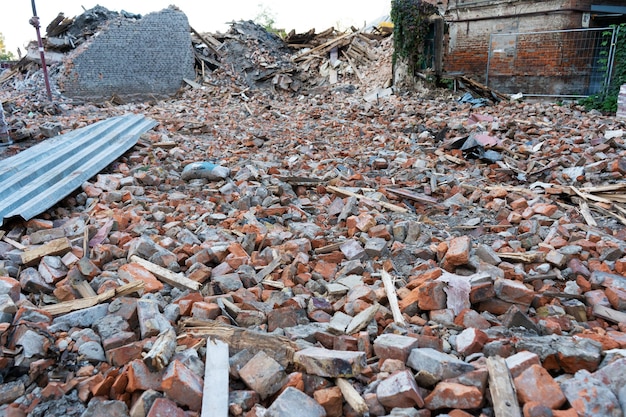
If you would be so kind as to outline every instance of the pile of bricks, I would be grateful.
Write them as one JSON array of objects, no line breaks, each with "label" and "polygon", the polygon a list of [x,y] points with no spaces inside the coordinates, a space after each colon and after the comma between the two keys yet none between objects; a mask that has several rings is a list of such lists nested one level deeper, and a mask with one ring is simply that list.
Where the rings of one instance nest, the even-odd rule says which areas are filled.
[{"label": "pile of bricks", "polygon": [[[186,91],[180,99],[132,107],[162,124],[141,138],[138,145],[60,204],[32,220],[5,223],[0,248],[0,413],[9,416],[208,416],[205,405],[213,392],[228,392],[225,404],[232,416],[477,416],[621,416],[626,397],[626,254],[622,178],[625,170],[624,123],[574,107],[510,102],[477,110],[453,101],[394,96],[370,104],[348,93],[311,94],[288,100],[265,92],[249,93],[245,103],[225,85]],[[102,108],[67,104],[62,115],[41,115],[41,121],[77,127],[88,112],[98,119],[127,111],[129,106]],[[207,159],[231,168],[230,178],[218,181],[180,176],[186,165]],[[215,341],[228,346],[227,380],[206,379]],[[489,163],[453,145],[471,137],[501,156]],[[21,116],[17,110],[7,117],[10,124]]]}]

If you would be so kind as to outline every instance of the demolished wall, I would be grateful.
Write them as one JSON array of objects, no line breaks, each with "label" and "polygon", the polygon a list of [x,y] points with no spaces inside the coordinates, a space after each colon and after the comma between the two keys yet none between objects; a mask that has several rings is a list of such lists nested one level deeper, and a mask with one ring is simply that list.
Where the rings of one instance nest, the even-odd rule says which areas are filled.
[{"label": "demolished wall", "polygon": [[194,59],[188,20],[185,13],[173,7],[152,13],[138,20],[120,18],[108,21],[94,37],[67,56],[63,73],[57,83],[67,97],[94,100],[103,100],[115,96],[126,100],[170,96],[178,91],[186,77],[194,78]]}]

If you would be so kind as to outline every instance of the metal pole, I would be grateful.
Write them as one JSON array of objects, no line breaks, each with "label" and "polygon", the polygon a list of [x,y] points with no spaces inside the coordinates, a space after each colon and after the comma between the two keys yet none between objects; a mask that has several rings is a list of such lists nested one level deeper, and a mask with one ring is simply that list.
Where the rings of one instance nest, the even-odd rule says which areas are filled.
[{"label": "metal pole", "polygon": [[52,102],[52,95],[48,75],[43,44],[42,39],[40,33],[40,28],[39,19],[36,11],[35,0],[31,0],[32,7],[33,13],[33,17],[29,21],[30,24],[35,27],[36,32],[37,36],[38,44],[44,77],[48,99]]}]

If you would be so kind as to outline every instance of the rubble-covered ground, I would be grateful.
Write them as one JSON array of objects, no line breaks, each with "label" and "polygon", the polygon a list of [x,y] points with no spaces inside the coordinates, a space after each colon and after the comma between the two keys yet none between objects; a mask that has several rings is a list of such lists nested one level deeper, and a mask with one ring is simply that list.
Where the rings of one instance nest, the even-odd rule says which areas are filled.
[{"label": "rubble-covered ground", "polygon": [[[320,83],[294,91],[249,87],[229,64],[206,75],[199,88],[186,87],[177,97],[159,102],[97,105],[73,103],[56,93],[54,104],[46,100],[40,73],[18,74],[4,83],[0,96],[13,134],[25,139],[0,149],[3,160],[45,139],[39,127],[53,123],[64,133],[112,116],[137,112],[159,122],[135,147],[50,210],[29,221],[5,221],[0,251],[0,414],[10,416],[210,416],[209,406],[226,401],[215,393],[228,391],[228,412],[234,416],[516,416],[585,416],[622,416],[626,406],[626,301],[625,122],[569,104],[506,102],[475,107],[448,91],[393,95],[368,101],[363,98],[388,80],[391,44],[385,39],[376,49],[379,60],[340,75],[339,84]],[[231,170],[225,179],[192,178],[182,171],[193,162],[214,162]],[[47,254],[24,266],[24,256],[61,237],[70,243],[62,253]],[[227,359],[217,339],[228,346]]]}]

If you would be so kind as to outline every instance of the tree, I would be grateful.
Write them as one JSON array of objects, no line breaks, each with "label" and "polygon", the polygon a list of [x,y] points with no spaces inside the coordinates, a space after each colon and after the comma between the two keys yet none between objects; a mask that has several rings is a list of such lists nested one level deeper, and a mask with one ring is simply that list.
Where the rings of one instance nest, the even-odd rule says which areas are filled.
[{"label": "tree", "polygon": [[6,49],[4,34],[0,33],[0,61],[14,60],[15,58],[12,52],[7,52]]},{"label": "tree", "polygon": [[437,9],[434,5],[421,0],[391,0],[391,18],[394,25],[393,37],[394,35],[393,71],[394,85],[400,88],[414,89],[416,84],[415,76],[419,71],[424,61],[425,41],[429,31],[430,22],[429,18],[437,13]]},{"label": "tree", "polygon": [[283,38],[284,38],[286,34],[284,29],[277,29],[275,26],[275,15],[273,11],[269,8],[262,4],[258,4],[258,12],[256,16],[253,21],[264,28],[268,32],[273,33]]}]

